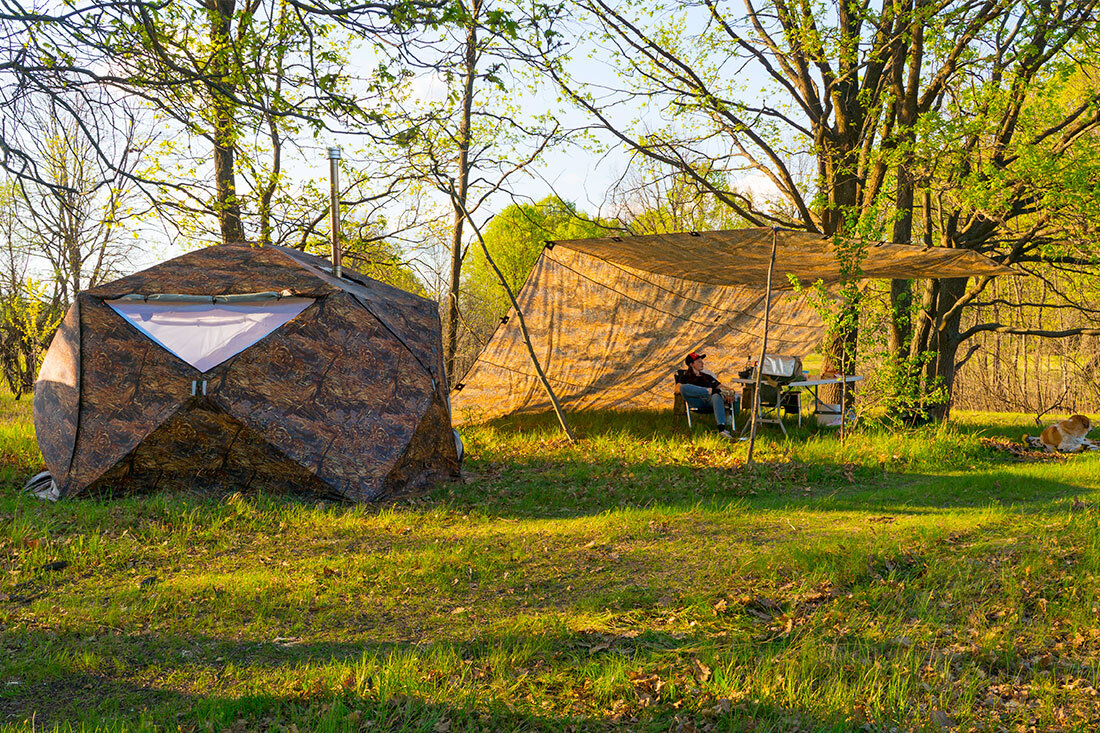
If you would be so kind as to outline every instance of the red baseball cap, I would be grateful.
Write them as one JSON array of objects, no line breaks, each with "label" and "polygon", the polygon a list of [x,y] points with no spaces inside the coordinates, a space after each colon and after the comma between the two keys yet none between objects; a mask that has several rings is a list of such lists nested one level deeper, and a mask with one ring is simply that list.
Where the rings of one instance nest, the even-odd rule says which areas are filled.
[{"label": "red baseball cap", "polygon": [[706,358],[706,353],[699,353],[692,351],[694,352],[689,353],[685,359],[685,364],[689,366],[695,361],[701,359]]}]

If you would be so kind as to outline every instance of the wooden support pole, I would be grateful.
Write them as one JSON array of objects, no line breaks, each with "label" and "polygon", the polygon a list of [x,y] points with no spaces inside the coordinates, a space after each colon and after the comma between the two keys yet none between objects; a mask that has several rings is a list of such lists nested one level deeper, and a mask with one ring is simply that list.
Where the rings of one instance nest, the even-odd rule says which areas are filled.
[{"label": "wooden support pole", "polygon": [[[752,465],[756,433],[760,412],[760,399],[761,377],[766,352],[769,327],[773,275],[777,249],[777,239],[778,227],[772,227],[773,237],[770,261],[767,277],[764,324],[760,355],[756,366],[753,405],[751,420],[750,437],[746,465]],[[777,389],[777,403],[780,396]],[[781,406],[777,404],[777,414]]]}]

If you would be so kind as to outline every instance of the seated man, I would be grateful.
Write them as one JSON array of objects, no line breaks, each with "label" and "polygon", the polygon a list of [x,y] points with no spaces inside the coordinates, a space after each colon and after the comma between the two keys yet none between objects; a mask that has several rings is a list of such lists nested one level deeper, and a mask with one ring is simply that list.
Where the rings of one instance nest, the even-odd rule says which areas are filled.
[{"label": "seated man", "polygon": [[[727,431],[725,407],[727,399],[722,390],[720,382],[710,373],[704,370],[706,355],[692,352],[684,359],[688,369],[678,373],[678,385],[680,393],[687,404],[694,408],[705,410],[709,404],[714,413],[719,434],[726,439],[734,437]],[[736,396],[730,395],[728,399],[733,400]]]}]

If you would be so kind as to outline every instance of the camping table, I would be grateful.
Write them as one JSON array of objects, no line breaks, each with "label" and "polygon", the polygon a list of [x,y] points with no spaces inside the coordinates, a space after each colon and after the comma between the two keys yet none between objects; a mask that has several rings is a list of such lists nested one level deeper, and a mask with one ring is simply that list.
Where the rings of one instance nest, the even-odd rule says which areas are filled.
[{"label": "camping table", "polygon": [[[804,379],[790,382],[785,385],[779,385],[779,401],[781,405],[783,395],[796,389],[810,388],[814,397],[814,404],[813,415],[823,414],[843,414],[843,393],[840,413],[833,410],[825,410],[819,409],[826,404],[819,399],[818,389],[821,385],[845,383],[849,384],[864,380],[862,376],[852,375],[837,376],[833,377],[826,377],[815,379]],[[727,382],[745,385],[755,385],[755,379],[730,378]],[[786,433],[782,423],[781,411],[777,409],[777,417],[782,430]],[[840,425],[843,429],[843,417]]]},{"label": "camping table", "polygon": [[826,403],[821,402],[818,396],[818,387],[822,385],[845,383],[849,384],[864,380],[862,376],[852,375],[847,375],[828,378],[823,378],[807,380],[801,380],[789,383],[788,387],[810,388],[814,397],[814,406],[813,415],[822,414],[839,414],[832,410],[821,410],[820,407]]}]

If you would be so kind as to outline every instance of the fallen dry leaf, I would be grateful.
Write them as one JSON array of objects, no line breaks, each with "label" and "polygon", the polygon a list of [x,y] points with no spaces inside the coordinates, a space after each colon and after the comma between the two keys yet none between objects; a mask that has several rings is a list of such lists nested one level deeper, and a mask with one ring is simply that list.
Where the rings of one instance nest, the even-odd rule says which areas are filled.
[{"label": "fallen dry leaf", "polygon": [[770,620],[781,612],[780,604],[764,596],[756,596],[744,600],[744,605],[746,612],[755,617],[762,620]]},{"label": "fallen dry leaf", "polygon": [[710,668],[695,657],[693,660],[693,673],[697,681],[701,683],[708,681],[710,678],[712,673]]},{"label": "fallen dry leaf", "polygon": [[733,702],[728,698],[721,698],[716,701],[716,703],[710,710],[711,713],[715,715],[722,715],[730,712],[733,706]]},{"label": "fallen dry leaf", "polygon": [[943,711],[937,709],[933,709],[930,714],[930,718],[932,722],[941,728],[945,729],[953,727],[957,724],[956,723],[953,718]]}]

